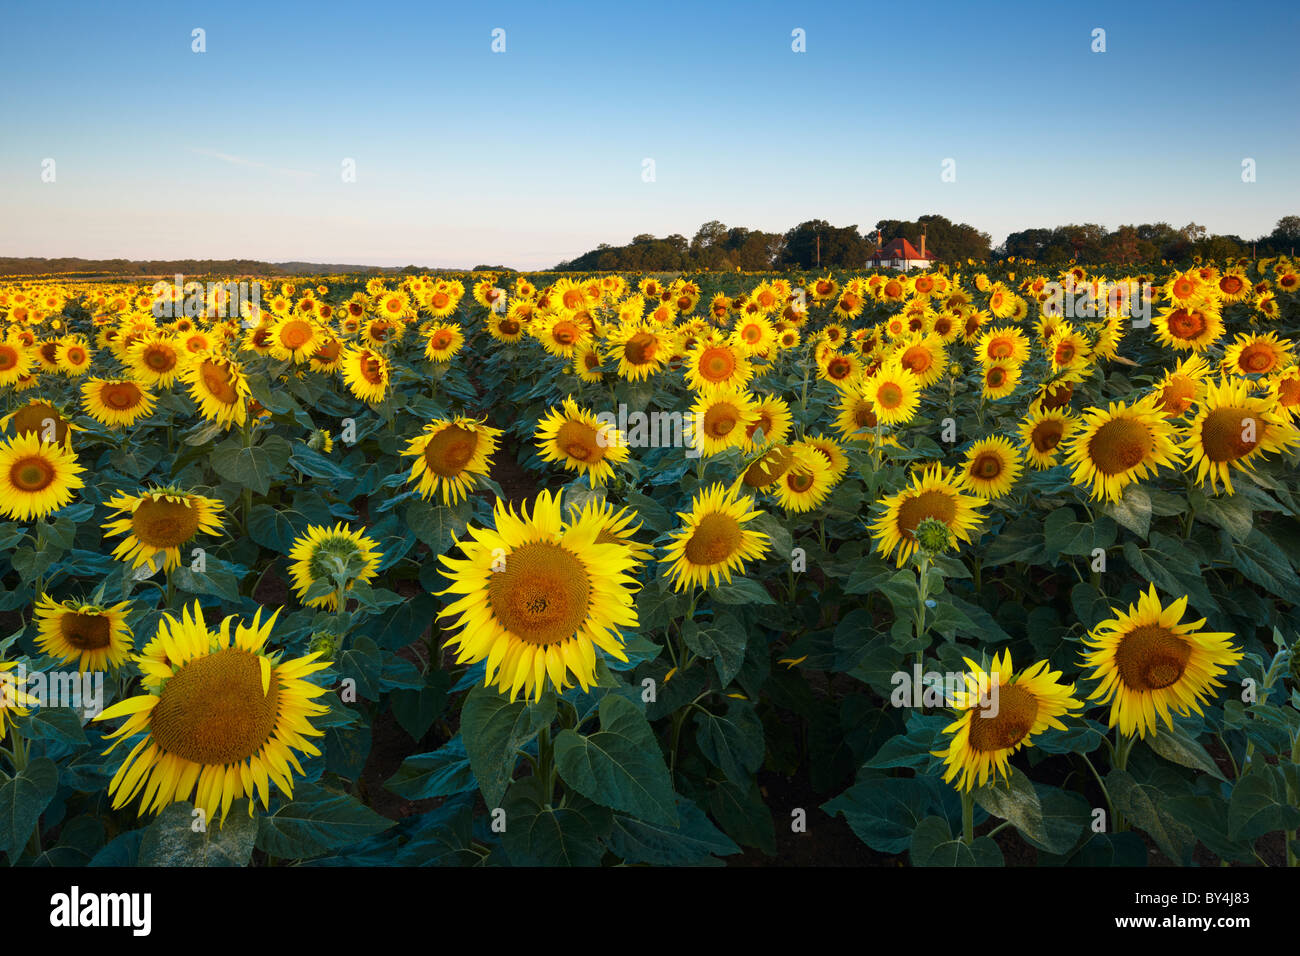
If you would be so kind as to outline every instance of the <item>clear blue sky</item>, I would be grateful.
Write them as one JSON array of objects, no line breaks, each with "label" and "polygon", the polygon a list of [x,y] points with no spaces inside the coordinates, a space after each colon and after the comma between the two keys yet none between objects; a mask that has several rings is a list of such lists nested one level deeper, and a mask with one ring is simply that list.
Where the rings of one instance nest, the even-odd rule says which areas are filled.
[{"label": "clear blue sky", "polygon": [[[0,53],[0,255],[244,258],[466,267],[485,262],[535,269],[641,232],[690,235],[707,219],[777,231],[814,217],[868,229],[878,220],[936,212],[987,230],[997,242],[1013,229],[1089,221],[1109,226],[1161,220],[1254,238],[1300,208],[1300,133],[1293,116],[1300,85],[1300,4],[1277,0],[1234,6],[1218,3],[900,3],[833,2],[643,3],[239,3],[28,3],[6,9]],[[1094,27],[1106,29],[1107,53],[1090,52]],[[1257,160],[1257,183],[1240,181],[1244,157]],[[191,52],[191,29],[205,29],[207,53]],[[491,53],[492,29],[506,30],[506,53]],[[794,28],[806,30],[807,53],[790,50]],[[939,180],[944,158],[956,160],[956,182]],[[342,183],[343,159],[356,160],[357,182]],[[40,181],[45,158],[56,160],[56,182]],[[656,182],[642,181],[644,158],[655,160]]]}]

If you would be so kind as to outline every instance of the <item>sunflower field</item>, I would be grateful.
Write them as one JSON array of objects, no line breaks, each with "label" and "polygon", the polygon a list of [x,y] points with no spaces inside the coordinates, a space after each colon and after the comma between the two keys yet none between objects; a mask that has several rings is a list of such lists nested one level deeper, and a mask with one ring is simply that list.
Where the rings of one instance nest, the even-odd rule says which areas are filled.
[{"label": "sunflower field", "polygon": [[1300,296],[1300,266],[1285,258],[1056,271],[1031,262],[953,264],[922,273],[595,275],[492,273],[150,281],[53,277],[0,281],[0,851],[12,866],[691,865],[851,862],[891,865],[1295,865],[1300,854]]}]

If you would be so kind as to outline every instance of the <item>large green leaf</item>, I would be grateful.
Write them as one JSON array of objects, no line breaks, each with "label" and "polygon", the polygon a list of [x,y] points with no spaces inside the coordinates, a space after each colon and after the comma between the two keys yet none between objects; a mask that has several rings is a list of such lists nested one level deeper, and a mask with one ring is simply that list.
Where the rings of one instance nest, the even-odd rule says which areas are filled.
[{"label": "large green leaf", "polygon": [[555,739],[556,768],[566,785],[594,802],[632,815],[648,822],[676,826],[678,822],[672,783],[658,743],[648,722],[636,705],[624,697],[611,694],[603,698],[599,707],[600,731],[585,737],[571,730],[562,731]]},{"label": "large green leaf", "polygon": [[289,859],[311,858],[361,840],[392,827],[394,823],[371,810],[349,794],[336,793],[304,781],[296,785],[294,799],[280,807],[275,814],[258,816],[257,847],[274,856]]},{"label": "large green leaf", "polygon": [[747,637],[745,628],[733,614],[725,610],[718,610],[711,621],[687,620],[684,625],[682,635],[688,647],[699,656],[713,661],[723,687],[727,686],[739,671],[744,660]]},{"label": "large green leaf", "polygon": [[245,447],[235,438],[213,449],[209,459],[214,470],[223,478],[262,495],[268,494],[273,481],[278,477],[282,477],[290,459],[291,448],[288,442],[276,435],[270,435],[261,444]]},{"label": "large green leaf", "polygon": [[468,693],[462,710],[460,729],[471,765],[489,809],[499,807],[514,774],[518,759],[518,750],[536,737],[541,727],[549,725],[555,716],[555,697],[547,693],[539,703],[530,705],[522,701],[511,702],[494,689],[480,686]]},{"label": "large green leaf", "polygon": [[626,862],[673,866],[709,864],[720,863],[717,857],[739,853],[740,849],[729,837],[720,831],[694,803],[682,799],[678,804],[681,825],[674,827],[642,821],[616,813],[608,842],[612,850]]},{"label": "large green leaf", "polygon": [[731,700],[725,714],[702,711],[696,714],[697,742],[703,755],[735,783],[742,784],[754,774],[763,763],[765,749],[764,728],[751,703]]},{"label": "large green leaf", "polygon": [[31,761],[24,770],[0,787],[0,846],[8,855],[11,866],[17,861],[37,824],[41,814],[57,792],[59,773],[57,765],[47,758],[41,757]]}]

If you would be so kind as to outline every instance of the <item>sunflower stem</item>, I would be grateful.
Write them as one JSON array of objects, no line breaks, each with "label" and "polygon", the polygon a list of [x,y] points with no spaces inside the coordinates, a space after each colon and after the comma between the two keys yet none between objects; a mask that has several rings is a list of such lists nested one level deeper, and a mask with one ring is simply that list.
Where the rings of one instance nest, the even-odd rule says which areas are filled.
[{"label": "sunflower stem", "polygon": [[968,789],[962,792],[962,814],[963,842],[969,846],[973,844],[974,836],[973,816],[974,802],[973,791]]}]

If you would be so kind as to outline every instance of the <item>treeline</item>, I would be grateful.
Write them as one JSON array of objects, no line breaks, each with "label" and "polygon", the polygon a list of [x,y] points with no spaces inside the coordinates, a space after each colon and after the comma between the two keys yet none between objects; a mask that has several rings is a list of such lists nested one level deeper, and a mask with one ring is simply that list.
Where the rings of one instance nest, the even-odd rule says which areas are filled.
[{"label": "treeline", "polygon": [[1214,235],[1193,222],[1178,230],[1167,223],[1124,225],[1113,231],[1096,224],[1068,225],[1047,229],[1030,229],[1012,233],[1005,242],[993,248],[990,235],[966,223],[955,223],[936,213],[912,221],[884,220],[862,233],[856,225],[836,227],[821,219],[804,222],[784,233],[770,233],[708,221],[689,240],[679,233],[662,238],[643,233],[624,246],[603,245],[554,267],[560,272],[627,271],[666,272],[708,269],[713,271],[832,268],[861,269],[880,242],[904,237],[918,248],[924,232],[927,254],[943,262],[1028,259],[1050,264],[1066,262],[1132,264],[1159,260],[1184,261],[1196,256],[1220,259],[1232,257],[1289,254],[1300,245],[1300,216],[1284,216],[1270,234],[1249,240],[1233,235]]},{"label": "treeline", "polygon": [[0,257],[0,275],[18,276],[39,275],[77,275],[168,276],[178,274],[189,276],[213,275],[222,277],[243,275],[254,276],[309,275],[355,273],[398,273],[418,270],[417,266],[387,267],[299,262],[276,263],[241,259],[213,260],[152,260],[15,257]]}]

